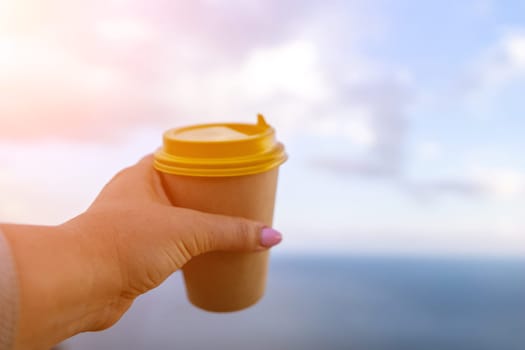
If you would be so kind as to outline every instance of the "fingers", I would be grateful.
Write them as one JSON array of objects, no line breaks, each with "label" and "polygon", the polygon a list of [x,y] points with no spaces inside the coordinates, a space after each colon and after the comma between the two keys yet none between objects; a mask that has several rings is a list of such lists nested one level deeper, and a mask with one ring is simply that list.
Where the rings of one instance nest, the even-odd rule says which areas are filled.
[{"label": "fingers", "polygon": [[144,157],[134,165],[121,170],[105,187],[102,191],[97,200],[106,199],[115,197],[142,200],[148,200],[159,201],[162,203],[169,203],[162,186],[158,173],[153,170],[153,155],[149,154]]},{"label": "fingers", "polygon": [[154,159],[154,155],[152,154],[147,154],[137,162],[135,166],[131,167],[136,171],[145,174],[149,172],[150,172],[153,166]]},{"label": "fingers", "polygon": [[193,256],[212,251],[258,251],[267,249],[280,243],[282,239],[281,233],[261,223],[242,218],[231,217],[211,214],[177,208],[176,210],[181,210],[185,211],[185,227],[181,228],[185,233],[183,237],[185,245]]},{"label": "fingers", "polygon": [[119,181],[123,178],[130,181],[143,181],[151,176],[153,167],[153,154],[148,154],[141,159],[135,164],[120,171],[110,182],[115,182]]}]

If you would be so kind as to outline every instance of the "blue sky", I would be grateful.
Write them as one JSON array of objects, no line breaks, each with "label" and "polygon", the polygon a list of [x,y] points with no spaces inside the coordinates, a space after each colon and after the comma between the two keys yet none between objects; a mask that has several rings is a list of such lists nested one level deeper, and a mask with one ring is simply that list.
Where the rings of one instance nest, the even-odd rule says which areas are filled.
[{"label": "blue sky", "polygon": [[284,250],[361,252],[522,254],[525,250],[525,221],[520,212],[525,206],[525,159],[519,152],[525,147],[522,93],[525,83],[525,4],[518,1],[277,1],[187,2],[157,1],[48,1],[44,7],[35,0],[0,2],[0,188],[0,220],[56,224],[84,209],[111,174],[158,146],[163,129],[193,123],[228,120],[254,122],[256,113],[262,112],[277,129],[291,156],[282,172],[275,223],[288,237]]}]

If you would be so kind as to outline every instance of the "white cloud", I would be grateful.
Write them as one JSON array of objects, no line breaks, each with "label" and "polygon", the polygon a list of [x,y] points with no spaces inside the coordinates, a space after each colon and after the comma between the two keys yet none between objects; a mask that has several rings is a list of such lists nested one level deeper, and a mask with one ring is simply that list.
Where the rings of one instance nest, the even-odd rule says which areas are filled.
[{"label": "white cloud", "polygon": [[12,220],[16,220],[22,216],[24,211],[23,208],[23,204],[19,195],[15,194],[18,187],[18,182],[16,179],[16,175],[7,169],[9,168],[0,169],[0,219],[6,220],[6,218],[11,218]]},{"label": "white cloud", "polygon": [[[1,55],[0,72],[9,78],[1,81],[12,95],[0,103],[0,133],[4,136],[32,137],[50,135],[54,137],[106,137],[100,129],[102,124],[115,130],[139,123],[158,123],[164,125],[180,122],[220,119],[252,118],[258,112],[264,112],[285,132],[299,129],[310,120],[333,117],[335,110],[352,107],[352,96],[339,97],[342,89],[371,81],[381,81],[396,73],[387,72],[374,61],[360,55],[359,47],[353,45],[382,22],[364,6],[343,4],[322,6],[315,2],[293,2],[287,5],[285,13],[278,1],[244,3],[227,7],[214,2],[196,2],[156,7],[145,15],[142,11],[143,2],[125,3],[94,1],[93,7],[85,13],[66,1],[59,4],[68,10],[71,18],[55,18],[51,11],[39,13],[40,25],[32,26],[27,20],[26,10],[17,10],[16,15],[26,19],[20,23],[24,37],[8,33],[11,43],[0,44]],[[346,133],[359,144],[370,146],[378,139],[377,123],[366,120],[343,122]],[[23,125],[33,125],[32,133],[25,132]],[[273,18],[271,27],[265,26],[268,15]],[[247,18],[238,22],[239,12]],[[207,26],[193,26],[197,20]],[[25,103],[29,98],[31,105]]]},{"label": "white cloud", "polygon": [[117,45],[123,43],[134,43],[152,38],[152,33],[150,28],[148,28],[144,22],[137,18],[112,18],[98,21],[95,26],[95,30],[102,38],[110,41]]},{"label": "white cloud", "polygon": [[343,133],[349,137],[349,138],[355,145],[366,148],[371,148],[376,144],[377,138],[375,131],[367,120],[363,118],[354,118],[347,120],[343,126]]},{"label": "white cloud", "polygon": [[509,168],[496,168],[476,167],[472,172],[472,179],[482,185],[489,194],[501,198],[513,198],[525,195],[525,174],[522,173],[515,169]]},{"label": "white cloud", "polygon": [[[277,46],[255,49],[249,52],[244,61],[234,65],[215,66],[186,70],[176,67],[165,78],[165,85],[162,89],[165,93],[168,103],[184,115],[218,116],[231,115],[247,115],[251,118],[254,111],[266,111],[273,108],[274,113],[268,114],[270,118],[281,118],[292,117],[297,121],[311,119],[311,112],[306,115],[299,115],[300,105],[311,107],[327,101],[331,95],[331,84],[323,75],[323,66],[315,43],[302,40],[293,40]],[[296,112],[292,114],[286,113],[290,101],[294,101]],[[253,111],[248,114],[243,111]]]},{"label": "white cloud", "polygon": [[521,70],[525,68],[525,33],[514,33],[504,37],[502,45],[507,57],[510,64],[517,69]]},{"label": "white cloud", "polygon": [[86,87],[87,91],[110,93],[115,91],[119,86],[122,82],[119,78],[117,74],[113,71],[107,68],[93,66],[91,67],[85,67],[85,71],[81,78],[81,84]]},{"label": "white cloud", "polygon": [[[108,87],[117,88],[121,82],[117,81],[116,72],[107,68],[88,63],[73,55],[62,47],[42,38],[30,38],[19,36],[0,36],[0,85],[9,90],[14,88],[19,95],[14,95],[10,97],[15,100],[14,104],[27,104],[27,99],[40,100],[38,94],[59,99],[66,99],[71,98],[80,99],[88,93],[108,92]],[[15,119],[21,117],[13,112],[8,114],[9,109],[5,110],[9,105],[7,100],[1,100],[0,105],[0,112],[4,112],[2,117]],[[43,110],[39,113],[38,108],[42,105],[32,110],[35,119],[42,118],[40,113],[48,111]]]},{"label": "white cloud", "polygon": [[371,122],[372,117],[370,112],[366,107],[356,105],[343,108],[339,113],[315,119],[309,121],[308,126],[309,133],[326,138],[335,137],[348,141],[353,145],[365,150],[369,150],[375,146],[377,142],[377,136],[376,131]]},{"label": "white cloud", "polygon": [[241,88],[249,92],[253,97],[266,98],[275,94],[282,94],[308,100],[322,101],[326,99],[329,94],[329,87],[322,74],[323,69],[319,57],[318,49],[314,43],[303,40],[296,40],[277,47],[256,49],[250,55],[238,74],[238,78],[241,82]]},{"label": "white cloud", "polygon": [[416,153],[418,157],[424,160],[434,160],[438,158],[442,155],[443,152],[442,147],[439,142],[431,141],[427,141],[423,142],[416,146]]},{"label": "white cloud", "polygon": [[128,132],[127,137],[105,144],[85,143],[81,144],[64,141],[42,141],[33,143],[0,141],[0,156],[3,166],[0,170],[0,222],[16,222],[32,224],[58,224],[78,214],[87,208],[108,180],[121,169],[134,163],[147,153],[152,152],[161,144],[162,130],[156,129],[143,128]]},{"label": "white cloud", "polygon": [[322,136],[328,137],[333,136],[339,133],[341,129],[340,128],[340,124],[338,120],[333,118],[323,118],[318,121],[314,124],[311,127],[312,132]]},{"label": "white cloud", "polygon": [[493,103],[501,98],[507,87],[516,82],[525,82],[525,30],[512,30],[507,32],[493,45],[483,52],[477,60],[472,63],[473,68],[468,77],[463,83],[466,85],[465,94],[467,106],[478,115],[486,115],[485,111],[491,111],[490,113],[494,114],[490,107]]},{"label": "white cloud", "polygon": [[162,114],[158,105],[144,87],[136,84],[131,75],[110,65],[93,63],[81,56],[77,56],[62,46],[43,38],[27,36],[0,36],[0,89],[2,93],[0,100],[0,137],[13,139],[36,138],[63,138],[72,140],[105,139],[111,135],[118,138],[121,134],[120,130],[141,122],[160,120],[155,114]]}]

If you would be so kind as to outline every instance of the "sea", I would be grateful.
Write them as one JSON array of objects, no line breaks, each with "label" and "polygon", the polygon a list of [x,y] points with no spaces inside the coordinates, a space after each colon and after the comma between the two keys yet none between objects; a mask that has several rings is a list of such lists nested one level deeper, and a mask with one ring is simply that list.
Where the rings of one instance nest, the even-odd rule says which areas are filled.
[{"label": "sea", "polygon": [[197,309],[187,301],[181,274],[177,272],[158,288],[138,298],[130,310],[114,327],[102,332],[80,334],[59,346],[60,350],[195,349],[232,350],[240,349],[263,350],[274,349],[291,350],[327,349],[378,350],[525,350],[525,258],[465,257],[425,257],[354,255],[283,255],[272,256],[267,290],[264,298],[256,306],[241,312],[222,314],[210,313]]}]

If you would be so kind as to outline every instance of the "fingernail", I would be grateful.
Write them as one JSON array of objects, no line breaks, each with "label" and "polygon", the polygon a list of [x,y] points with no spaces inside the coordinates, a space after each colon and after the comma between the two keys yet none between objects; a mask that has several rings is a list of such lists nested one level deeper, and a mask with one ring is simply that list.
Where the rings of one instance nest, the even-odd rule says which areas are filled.
[{"label": "fingernail", "polygon": [[282,241],[282,237],[281,233],[271,228],[267,227],[266,227],[262,229],[260,242],[262,246],[266,247],[270,247],[274,246],[278,244]]}]

